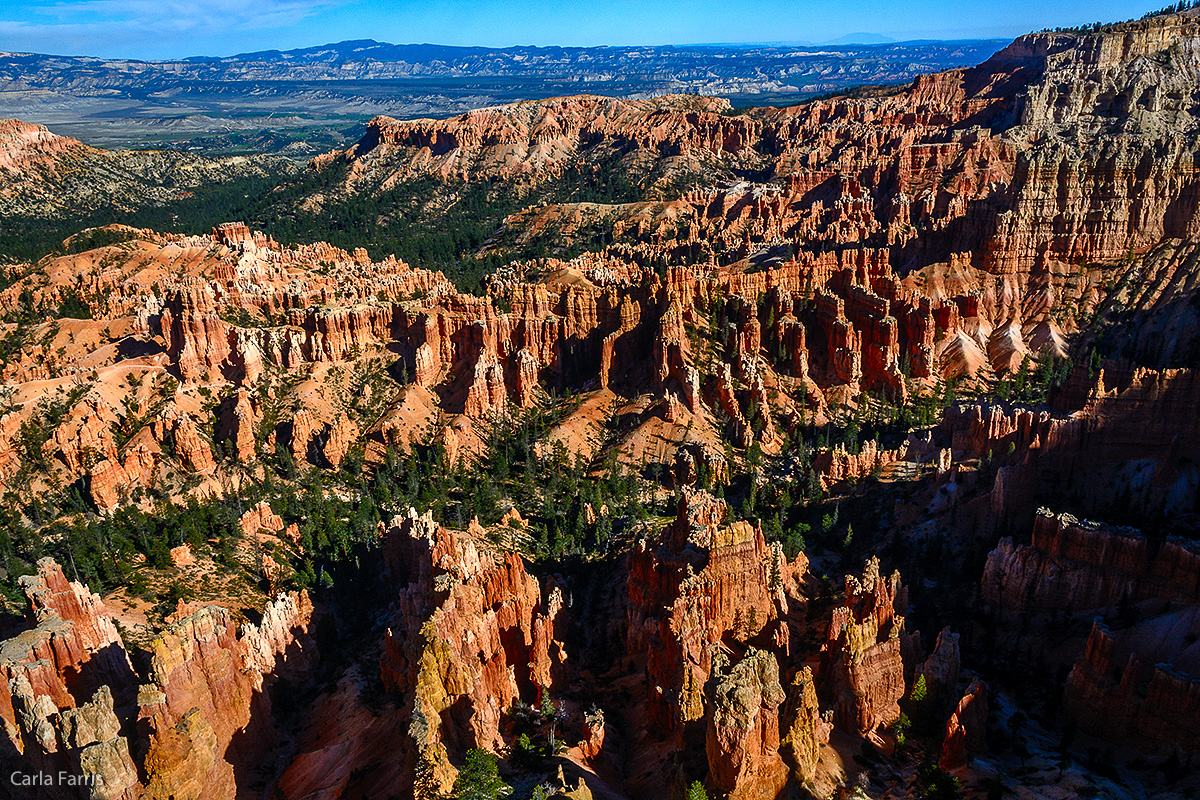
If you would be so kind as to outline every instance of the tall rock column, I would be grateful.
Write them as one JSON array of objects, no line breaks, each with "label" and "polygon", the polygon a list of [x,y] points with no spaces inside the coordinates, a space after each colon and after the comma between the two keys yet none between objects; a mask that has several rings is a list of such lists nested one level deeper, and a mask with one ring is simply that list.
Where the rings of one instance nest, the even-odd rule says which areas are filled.
[{"label": "tall rock column", "polygon": [[866,566],[861,580],[852,576],[846,576],[846,604],[833,613],[823,656],[828,668],[822,671],[830,677],[836,700],[835,712],[837,725],[867,736],[896,721],[900,715],[899,701],[905,693],[903,665],[900,653],[900,635],[905,621],[900,613],[907,607],[907,592],[901,585],[898,571],[887,579],[879,575],[879,559],[873,556]]},{"label": "tall rock column", "polygon": [[779,753],[780,736],[779,709],[785,698],[779,679],[778,663],[770,652],[751,648],[730,670],[724,655],[714,659],[714,685],[707,730],[706,749],[709,767],[708,780],[713,788],[731,800],[747,800],[777,797],[787,781],[788,770]]}]

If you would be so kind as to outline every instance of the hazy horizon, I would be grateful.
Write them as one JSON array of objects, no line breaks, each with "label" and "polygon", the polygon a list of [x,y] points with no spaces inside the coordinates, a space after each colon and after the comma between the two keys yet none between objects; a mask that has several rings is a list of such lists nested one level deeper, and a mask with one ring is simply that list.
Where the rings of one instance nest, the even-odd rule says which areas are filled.
[{"label": "hazy horizon", "polygon": [[423,4],[401,0],[187,0],[19,0],[0,11],[0,51],[153,60],[228,56],[262,51],[303,49],[362,38],[397,44],[421,43],[498,48],[525,46],[548,47],[746,45],[804,46],[856,42],[1013,38],[1033,30],[1131,18],[1163,6],[1163,0],[1133,3],[1073,0],[1034,5],[1006,0],[984,0],[967,10],[946,0],[884,1],[868,11],[846,0],[828,3],[751,0],[736,4],[674,0],[652,6],[627,0],[606,0],[592,3],[533,1],[516,8],[497,0],[435,0]]},{"label": "hazy horizon", "polygon": [[519,44],[490,46],[421,41],[397,42],[374,39],[341,39],[284,48],[265,48],[226,54],[192,53],[186,55],[142,58],[134,56],[96,56],[92,54],[8,49],[0,46],[0,52],[16,55],[37,55],[68,58],[97,58],[116,61],[172,62],[199,59],[230,59],[269,53],[290,53],[320,50],[357,42],[372,42],[383,47],[424,47],[455,48],[463,50],[480,49],[493,52],[532,49],[548,50],[558,48],[566,50],[584,49],[671,48],[685,49],[720,48],[782,48],[871,47],[893,45],[910,45],[923,42],[942,43],[1006,42],[1015,37],[967,37],[952,39],[893,39],[889,37],[879,41],[868,40],[855,33],[833,40],[817,42],[800,40],[669,43],[573,45],[543,44]]}]

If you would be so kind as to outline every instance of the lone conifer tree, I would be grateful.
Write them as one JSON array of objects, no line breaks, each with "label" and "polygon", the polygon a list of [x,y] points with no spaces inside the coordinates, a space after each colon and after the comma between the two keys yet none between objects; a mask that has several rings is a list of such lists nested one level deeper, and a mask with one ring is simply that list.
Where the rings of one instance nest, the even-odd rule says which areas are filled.
[{"label": "lone conifer tree", "polygon": [[453,786],[454,796],[457,800],[498,800],[511,794],[513,789],[498,776],[497,758],[493,753],[479,749],[472,749],[467,752],[465,765],[458,775]]}]

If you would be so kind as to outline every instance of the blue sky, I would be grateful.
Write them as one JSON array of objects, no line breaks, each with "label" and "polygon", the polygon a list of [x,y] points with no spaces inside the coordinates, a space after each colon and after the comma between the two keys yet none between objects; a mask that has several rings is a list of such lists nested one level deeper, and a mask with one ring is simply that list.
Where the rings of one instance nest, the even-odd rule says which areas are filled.
[{"label": "blue sky", "polygon": [[1108,0],[857,0],[713,0],[652,2],[648,0],[418,0],[51,0],[4,0],[0,13],[0,50],[138,58],[172,58],[193,55],[225,55],[256,50],[303,47],[348,39],[369,38],[397,43],[424,42],[463,45],[505,46],[517,44],[612,45],[716,42],[825,41],[856,32],[877,33],[897,39],[1012,37],[1034,29],[1131,18],[1166,4],[1166,0],[1115,2]]}]

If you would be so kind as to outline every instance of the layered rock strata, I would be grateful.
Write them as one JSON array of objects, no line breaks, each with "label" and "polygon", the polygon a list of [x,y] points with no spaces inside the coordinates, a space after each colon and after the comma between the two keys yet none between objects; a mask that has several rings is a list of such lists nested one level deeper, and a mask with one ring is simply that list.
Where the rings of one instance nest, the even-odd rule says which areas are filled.
[{"label": "layered rock strata", "polygon": [[384,564],[403,590],[398,597],[394,623],[386,632],[380,666],[384,687],[401,698],[410,720],[404,752],[414,781],[422,777],[442,785],[453,780],[448,747],[459,753],[471,746],[495,750],[505,746],[501,734],[502,715],[516,702],[537,703],[561,681],[569,657],[555,630],[565,623],[566,611],[563,594],[554,587],[544,591],[516,553],[493,551],[468,534],[440,527],[429,515],[419,516],[412,510],[407,518],[395,518],[384,535]]},{"label": "layered rock strata", "polygon": [[151,644],[149,680],[141,685],[110,614],[98,597],[65,578],[60,567],[50,559],[40,561],[38,575],[23,580],[32,628],[0,646],[0,718],[11,746],[28,765],[81,778],[69,787],[58,786],[56,797],[114,800],[232,796],[239,790],[234,770],[255,762],[271,739],[270,707],[263,683],[282,675],[302,677],[316,664],[317,654],[308,630],[314,610],[305,593],[282,595],[265,609],[261,624],[238,627],[227,610],[214,606],[199,610],[170,626]]},{"label": "layered rock strata", "polygon": [[823,671],[830,675],[835,701],[835,724],[866,736],[890,725],[900,718],[899,700],[907,693],[901,654],[901,637],[904,632],[904,614],[907,609],[907,590],[902,586],[898,572],[886,578],[879,573],[879,559],[873,557],[868,563],[861,578],[846,576],[846,603],[834,610],[823,652]]},{"label": "layered rock strata", "polygon": [[1005,618],[1093,611],[1110,615],[1109,622],[1098,616],[1067,680],[1063,706],[1083,731],[1150,749],[1195,751],[1200,743],[1200,684],[1187,675],[1194,665],[1189,639],[1200,634],[1200,588],[1196,583],[1197,550],[1192,542],[1168,537],[1165,541],[1152,542],[1135,529],[1111,527],[1041,510],[1034,528],[1032,544],[1017,547],[1007,538],[988,557],[982,588],[983,599]]},{"label": "layered rock strata", "polygon": [[803,555],[789,563],[778,544],[768,546],[761,531],[742,521],[725,525],[726,505],[705,492],[684,489],[676,518],[655,542],[642,541],[630,557],[627,584],[629,603],[628,650],[635,653],[647,653],[651,716],[663,732],[680,732],[691,723],[704,720],[708,711],[703,689],[712,674],[714,653],[719,652],[725,642],[769,641],[776,652],[787,654],[791,634],[787,619],[791,605],[801,601],[800,581],[808,567]]},{"label": "layered rock strata", "polygon": [[1008,613],[1071,612],[1156,599],[1200,605],[1200,551],[1190,542],[1171,538],[1157,546],[1133,529],[1113,528],[1041,509],[1036,518],[1030,545],[1015,546],[1011,539],[1004,539],[988,556],[983,578],[983,601]]},{"label": "layered rock strata", "polygon": [[1110,631],[1099,618],[1094,624],[1084,652],[1068,676],[1064,699],[1065,712],[1084,730],[1109,742],[1117,742],[1152,751],[1195,754],[1200,749],[1200,680],[1176,666],[1175,661],[1191,670],[1195,660],[1169,642],[1140,651],[1137,632],[1123,633]]}]

